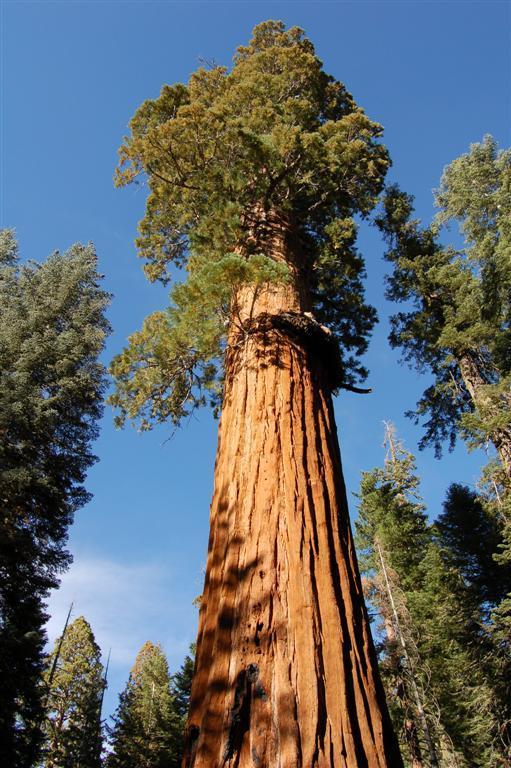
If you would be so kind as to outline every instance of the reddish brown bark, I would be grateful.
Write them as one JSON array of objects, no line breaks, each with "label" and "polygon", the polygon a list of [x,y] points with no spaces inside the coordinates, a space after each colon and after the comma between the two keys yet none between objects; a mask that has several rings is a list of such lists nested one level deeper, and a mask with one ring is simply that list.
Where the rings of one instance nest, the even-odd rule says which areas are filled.
[{"label": "reddish brown bark", "polygon": [[302,313],[305,299],[294,283],[290,286],[274,286],[255,298],[247,291],[239,299],[239,316],[244,323],[251,314],[251,333],[232,334],[226,361],[226,382],[217,456],[206,579],[202,602],[184,765],[188,768],[250,767],[271,768],[378,768],[402,765],[387,712],[365,609],[350,527],[326,364],[295,336],[257,321],[282,311]]}]

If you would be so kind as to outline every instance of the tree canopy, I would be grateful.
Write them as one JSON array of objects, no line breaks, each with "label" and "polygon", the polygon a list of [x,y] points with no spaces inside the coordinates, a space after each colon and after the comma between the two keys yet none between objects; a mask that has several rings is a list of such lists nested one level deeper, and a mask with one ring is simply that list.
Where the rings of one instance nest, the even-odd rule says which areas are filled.
[{"label": "tree canopy", "polygon": [[222,375],[222,361],[229,325],[233,318],[233,299],[239,285],[289,280],[289,266],[264,251],[269,216],[279,216],[300,242],[300,271],[311,297],[311,308],[318,322],[328,327],[339,343],[345,384],[352,385],[367,375],[357,358],[365,349],[376,312],[363,299],[364,262],[355,245],[357,229],[355,215],[367,216],[374,207],[390,162],[385,147],[378,142],[383,128],[367,117],[342,84],[325,73],[311,43],[299,28],[286,29],[282,22],[268,21],[257,26],[248,45],[238,49],[231,70],[223,66],[202,67],[192,74],[187,84],[164,85],[158,98],[144,102],[136,113],[120,151],[120,164],[116,177],[119,186],[145,179],[150,190],[137,244],[149,280],[170,280],[173,266],[186,268],[186,279],[172,288],[170,309],[152,314],[111,366],[118,387],[110,402],[120,408],[120,423],[127,417],[139,419],[142,428],[149,428],[154,421],[179,421],[188,411],[219,391]]},{"label": "tree canopy", "polygon": [[[425,431],[421,446],[433,444],[438,455],[446,439],[452,448],[459,432],[474,446],[492,441],[509,473],[511,465],[511,264],[511,150],[498,150],[495,140],[488,136],[446,167],[435,200],[439,210],[433,225],[423,228],[413,217],[412,197],[391,186],[385,197],[382,215],[377,220],[389,243],[387,257],[394,267],[388,282],[387,298],[399,302],[409,302],[409,307],[392,317],[391,345],[402,348],[404,359],[421,371],[430,371],[435,379],[417,403],[416,418],[425,418]],[[458,222],[464,240],[463,247],[444,246],[440,239],[440,226]]]}]

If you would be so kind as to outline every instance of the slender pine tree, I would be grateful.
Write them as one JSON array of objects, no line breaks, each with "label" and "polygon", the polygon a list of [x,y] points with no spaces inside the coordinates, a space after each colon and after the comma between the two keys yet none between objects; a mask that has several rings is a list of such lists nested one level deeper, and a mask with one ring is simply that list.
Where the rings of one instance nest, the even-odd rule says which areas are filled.
[{"label": "slender pine tree", "polygon": [[[387,298],[399,302],[411,302],[411,308],[392,317],[391,345],[402,348],[404,359],[420,371],[429,370],[435,379],[418,402],[415,417],[427,417],[421,446],[432,443],[439,454],[443,440],[449,439],[451,447],[459,433],[472,445],[483,445],[492,441],[508,477],[511,473],[511,270],[511,150],[498,151],[495,140],[488,136],[481,143],[472,145],[469,153],[453,161],[445,170],[435,199],[439,212],[432,226],[423,229],[412,217],[412,198],[393,186],[388,190],[381,215],[377,221],[389,244],[387,257],[394,267],[388,282]],[[453,221],[459,223],[464,242],[464,248],[443,247],[439,238],[439,227]]]},{"label": "slender pine tree", "polygon": [[146,641],[139,652],[126,687],[120,697],[119,705],[113,719],[114,724],[110,731],[111,751],[106,760],[107,768],[178,768],[181,762],[182,752],[182,735],[183,729],[182,714],[175,705],[167,661],[161,647]]},{"label": "slender pine tree", "polygon": [[102,740],[101,706],[105,684],[103,666],[101,662],[101,652],[90,626],[84,617],[78,617],[66,630],[64,636],[56,641],[52,654],[48,657],[45,678],[47,693],[45,702],[46,718],[46,737],[43,755],[44,768],[101,768]]},{"label": "slender pine tree", "polygon": [[387,423],[385,438],[387,453],[384,468],[363,473],[359,496],[360,500],[359,515],[356,524],[356,541],[361,557],[361,564],[367,597],[379,616],[381,640],[379,644],[380,664],[397,730],[402,740],[403,750],[412,768],[435,767],[440,766],[441,730],[437,715],[437,705],[428,685],[428,668],[418,649],[417,634],[409,608],[409,595],[419,588],[421,564],[430,540],[430,536],[424,506],[419,496],[419,480],[415,473],[415,459],[396,438],[393,426]]},{"label": "slender pine tree", "polygon": [[69,565],[70,557],[65,548],[68,530],[75,512],[90,498],[83,486],[86,472],[95,459],[91,452],[91,441],[96,437],[105,383],[104,369],[97,359],[109,329],[104,313],[109,297],[99,286],[96,255],[92,246],[75,245],[65,254],[55,252],[44,263],[21,263],[13,233],[7,229],[0,233],[0,491],[3,515],[0,521],[0,727],[0,764],[28,768],[36,761],[41,740],[44,652],[45,601],[50,589],[58,585],[60,573]]}]

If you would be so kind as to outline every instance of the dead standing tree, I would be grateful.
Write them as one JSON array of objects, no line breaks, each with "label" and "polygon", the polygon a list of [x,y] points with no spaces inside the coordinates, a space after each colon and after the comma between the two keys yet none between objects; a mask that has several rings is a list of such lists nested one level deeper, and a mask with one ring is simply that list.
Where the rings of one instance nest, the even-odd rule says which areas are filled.
[{"label": "dead standing tree", "polygon": [[231,72],[221,67],[194,72],[187,86],[164,87],[160,97],[141,106],[131,124],[131,135],[121,148],[120,184],[146,173],[151,191],[138,244],[151,279],[166,279],[169,262],[187,267],[187,281],[173,288],[171,309],[151,316],[112,366],[118,388],[112,400],[124,417],[140,418],[143,427],[171,418],[177,424],[190,409],[221,393],[221,417],[205,587],[203,592],[184,766],[388,767],[402,764],[384,701],[353,546],[332,405],[332,391],[354,388],[366,376],[356,357],[363,352],[375,315],[363,298],[364,262],[356,250],[354,214],[367,215],[374,207],[389,162],[385,148],[377,140],[382,128],[367,118],[341,84],[325,74],[310,42],[297,28],[288,30],[278,21],[257,26],[249,46],[239,49]]}]

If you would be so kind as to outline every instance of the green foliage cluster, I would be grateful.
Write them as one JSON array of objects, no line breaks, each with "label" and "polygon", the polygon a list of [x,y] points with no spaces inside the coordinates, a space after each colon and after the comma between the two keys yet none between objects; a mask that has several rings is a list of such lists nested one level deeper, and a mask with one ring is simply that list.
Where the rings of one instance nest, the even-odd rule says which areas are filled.
[{"label": "green foliage cluster", "polygon": [[[388,189],[378,224],[390,244],[386,257],[394,266],[388,282],[387,297],[396,302],[410,302],[411,308],[392,317],[391,345],[402,349],[405,360],[420,370],[433,373],[434,383],[426,389],[417,406],[416,418],[427,417],[421,448],[432,443],[439,455],[443,441],[448,439],[452,447],[459,432],[474,446],[493,441],[497,449],[508,451],[511,444],[511,177],[511,150],[499,151],[494,140],[487,135],[482,143],[472,145],[469,153],[455,160],[446,169],[435,198],[439,211],[433,224],[423,229],[413,217],[412,198],[393,186]],[[459,223],[465,246],[460,249],[442,246],[439,238],[440,227],[453,221]]]},{"label": "green foliage cluster", "polygon": [[193,658],[187,654],[181,667],[174,675],[170,675],[166,658],[159,644],[145,643],[138,654],[125,689],[121,694],[118,708],[113,718],[113,727],[106,727],[111,740],[105,754],[103,738],[104,730],[101,713],[107,673],[101,662],[101,653],[89,624],[82,616],[67,626],[67,622],[61,637],[57,638],[52,653],[46,657],[43,682],[44,698],[44,743],[41,757],[36,763],[44,768],[131,768],[180,768],[184,744],[184,735],[188,712],[194,664]]},{"label": "green foliage cluster", "polygon": [[104,315],[109,296],[100,289],[96,255],[92,246],[74,245],[67,253],[54,253],[43,263],[21,263],[13,232],[5,230],[0,233],[0,494],[3,502],[0,524],[0,760],[4,765],[33,766],[41,740],[42,708],[41,704],[45,614],[44,603],[50,589],[58,585],[59,576],[71,559],[65,548],[67,532],[75,511],[90,498],[82,485],[87,470],[95,460],[89,447],[97,434],[97,422],[101,414],[105,383],[104,368],[98,360],[109,327]]},{"label": "green foliage cluster", "polygon": [[501,602],[511,590],[511,562],[498,562],[493,555],[498,554],[504,542],[505,528],[503,519],[494,505],[489,503],[475,491],[454,482],[448,489],[443,510],[435,522],[436,537],[444,552],[448,554],[449,562],[461,575],[465,584],[472,592],[481,611],[488,611],[487,619],[491,618],[489,612]]},{"label": "green foliage cluster", "polygon": [[129,345],[113,362],[112,371],[116,379],[116,391],[110,398],[110,403],[121,408],[120,416],[116,417],[117,426],[122,426],[126,418],[138,419],[141,430],[149,430],[155,422],[171,422],[177,426],[190,409],[210,402],[213,407],[218,407],[221,381],[220,362],[224,351],[226,329],[231,317],[231,300],[234,293],[244,284],[261,285],[270,281],[274,283],[288,280],[287,267],[261,255],[255,255],[249,260],[245,260],[233,253],[205,265],[198,274],[191,274],[187,283],[177,284],[173,291],[173,304],[166,310],[153,313],[145,319],[142,329],[131,336]]},{"label": "green foliage cluster", "polygon": [[[423,698],[422,702],[434,741],[440,766],[502,766],[509,757],[509,660],[505,660],[494,639],[489,622],[490,611],[509,587],[510,569],[495,563],[493,555],[502,539],[502,527],[485,506],[469,489],[456,485],[450,487],[444,509],[435,526],[428,524],[417,492],[418,484],[413,458],[397,441],[383,468],[364,473],[361,482],[359,516],[356,527],[361,569],[371,584],[380,583],[383,562],[391,577],[386,591],[374,587],[368,591],[372,605],[383,620],[379,649],[381,666],[397,729],[403,737],[405,720],[411,718],[421,724],[413,697],[403,698],[395,682],[403,677],[403,649],[396,646],[395,635],[404,637],[414,667],[413,676]],[[397,607],[397,614],[392,615],[387,605],[390,598]]]},{"label": "green foliage cluster", "polygon": [[106,768],[179,768],[181,764],[184,728],[186,721],[193,669],[193,661],[187,656],[183,666],[174,677],[170,676],[166,659],[160,646],[147,641],[139,652],[125,690],[121,695],[119,705],[114,717],[114,724],[110,731],[111,750],[106,760]]},{"label": "green foliage cluster", "polygon": [[[511,564],[511,150],[499,150],[493,138],[487,135],[481,143],[472,145],[469,152],[453,161],[445,170],[435,200],[439,210],[431,227],[423,228],[412,217],[412,199],[395,187],[389,188],[377,223],[390,243],[387,257],[394,267],[388,281],[387,297],[398,302],[408,302],[408,308],[392,317],[391,345],[402,348],[404,359],[419,370],[432,373],[434,381],[425,391],[411,415],[417,420],[425,417],[425,432],[419,447],[433,444],[438,457],[445,439],[451,448],[460,434],[471,448],[493,444],[501,465],[492,464],[485,474],[493,489],[485,504],[487,510],[492,506],[491,519],[501,521],[503,539],[498,550],[491,549],[489,557]],[[490,588],[502,597],[494,613],[495,628],[508,648],[511,626],[511,595],[506,596],[495,584]],[[459,225],[463,248],[442,246],[440,236],[442,227],[454,222]]]},{"label": "green foliage cluster", "polygon": [[[298,265],[318,321],[328,326],[339,341],[347,384],[353,384],[367,374],[356,357],[364,351],[376,312],[363,301],[364,262],[356,249],[355,215],[367,216],[375,205],[390,161],[386,149],[377,141],[383,129],[365,115],[341,83],[325,73],[310,41],[299,28],[286,29],[282,22],[268,21],[256,26],[249,45],[238,49],[232,69],[221,66],[197,69],[186,84],[164,86],[158,98],[144,102],[130,122],[131,132],[121,147],[117,183],[122,186],[145,178],[149,188],[145,218],[141,222],[137,244],[149,279],[169,281],[173,267],[186,268],[187,278],[171,292],[171,309],[151,316],[111,367],[118,386],[111,402],[120,409],[120,422],[127,417],[141,420],[143,429],[170,417],[176,424],[193,407],[204,403],[204,390],[218,392],[221,385],[223,350],[233,314],[233,300],[239,285],[284,280]],[[267,217],[278,216],[300,244],[301,264],[277,264],[268,244]]]},{"label": "green foliage cluster", "polygon": [[45,686],[48,691],[45,702],[46,743],[43,753],[43,768],[100,768],[102,747],[101,706],[104,689],[106,685],[100,651],[90,626],[84,617],[78,617],[66,630],[62,637],[57,640],[53,651],[47,660],[47,668],[45,676]]}]

